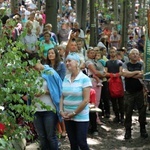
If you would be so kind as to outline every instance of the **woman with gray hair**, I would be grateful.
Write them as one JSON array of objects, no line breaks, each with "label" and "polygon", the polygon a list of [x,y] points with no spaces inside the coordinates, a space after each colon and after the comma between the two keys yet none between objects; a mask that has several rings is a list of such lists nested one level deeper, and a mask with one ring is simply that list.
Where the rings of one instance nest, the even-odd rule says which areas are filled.
[{"label": "woman with gray hair", "polygon": [[87,142],[87,135],[89,124],[89,107],[88,105],[90,97],[90,89],[92,85],[90,78],[85,75],[80,69],[80,60],[79,56],[75,53],[69,53],[69,54],[66,58],[66,66],[70,73],[66,75],[63,82],[62,95],[62,96],[60,104],[60,113],[63,118],[64,118],[66,127],[66,131],[67,131],[71,147],[72,150],[79,150],[77,149],[85,150],[89,150],[89,148]]}]

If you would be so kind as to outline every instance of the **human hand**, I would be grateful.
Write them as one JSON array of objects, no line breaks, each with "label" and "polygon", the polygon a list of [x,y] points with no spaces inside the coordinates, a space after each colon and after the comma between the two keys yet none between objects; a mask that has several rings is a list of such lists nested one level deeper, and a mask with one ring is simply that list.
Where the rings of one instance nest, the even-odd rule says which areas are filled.
[{"label": "human hand", "polygon": [[28,99],[28,95],[24,95],[23,97],[22,95],[22,99],[25,101],[29,100]]},{"label": "human hand", "polygon": [[64,119],[68,119],[67,113],[68,114],[67,112],[62,112],[64,111],[60,112],[60,114]]},{"label": "human hand", "polygon": [[61,116],[65,119],[63,120],[69,120],[75,115],[73,113],[61,112]]}]

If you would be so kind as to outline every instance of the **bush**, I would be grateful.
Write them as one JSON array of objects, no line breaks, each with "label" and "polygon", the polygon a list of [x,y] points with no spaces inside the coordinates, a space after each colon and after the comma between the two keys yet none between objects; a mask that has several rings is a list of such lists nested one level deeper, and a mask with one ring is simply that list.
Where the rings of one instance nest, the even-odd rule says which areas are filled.
[{"label": "bush", "polygon": [[[8,150],[14,149],[13,143],[22,139],[28,139],[32,138],[30,134],[28,134],[29,127],[24,125],[24,123],[30,122],[34,119],[33,118],[35,111],[35,102],[37,99],[35,100],[34,95],[35,93],[39,93],[37,86],[41,85],[41,82],[37,82],[36,80],[39,75],[39,73],[34,71],[29,65],[33,66],[36,62],[35,58],[33,60],[28,62],[26,61],[22,61],[22,58],[28,57],[23,53],[24,47],[24,46],[21,42],[20,37],[15,41],[13,41],[8,35],[10,34],[11,36],[11,31],[7,31],[7,35],[3,34],[5,29],[3,27],[3,33],[2,33],[0,37],[0,92],[0,106],[4,106],[4,110],[0,112],[0,123],[4,124],[5,128],[4,132],[0,132],[1,133],[0,144],[0,149],[10,149]],[[28,95],[28,100],[29,98],[33,101],[31,101],[31,106],[27,105],[27,101],[24,101],[22,97],[26,95]],[[25,35],[25,31],[22,35],[23,36]]]}]

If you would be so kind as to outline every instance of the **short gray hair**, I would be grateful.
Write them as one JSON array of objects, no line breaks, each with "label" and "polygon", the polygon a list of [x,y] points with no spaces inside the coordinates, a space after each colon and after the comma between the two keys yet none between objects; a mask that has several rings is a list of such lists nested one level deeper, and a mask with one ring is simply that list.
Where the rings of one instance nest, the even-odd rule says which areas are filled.
[{"label": "short gray hair", "polygon": [[133,53],[135,51],[139,53],[139,50],[135,48],[134,48],[130,50],[129,54]]}]

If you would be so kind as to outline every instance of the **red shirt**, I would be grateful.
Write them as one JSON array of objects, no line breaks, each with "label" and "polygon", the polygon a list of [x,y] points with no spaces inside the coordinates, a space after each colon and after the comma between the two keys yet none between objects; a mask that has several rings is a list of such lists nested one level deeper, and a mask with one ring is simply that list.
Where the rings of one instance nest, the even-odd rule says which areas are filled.
[{"label": "red shirt", "polygon": [[90,103],[91,103],[95,104],[96,102],[96,94],[95,90],[91,88],[90,91]]}]

